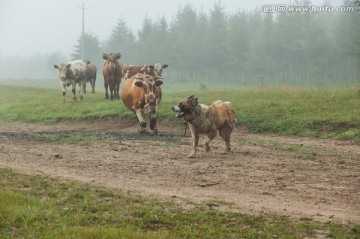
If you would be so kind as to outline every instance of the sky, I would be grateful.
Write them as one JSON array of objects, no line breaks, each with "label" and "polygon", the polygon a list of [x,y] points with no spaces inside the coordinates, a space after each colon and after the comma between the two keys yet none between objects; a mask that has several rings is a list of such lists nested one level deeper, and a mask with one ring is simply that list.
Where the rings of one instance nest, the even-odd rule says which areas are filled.
[{"label": "sky", "polygon": [[[82,30],[82,5],[84,2],[85,10],[85,32],[89,32],[99,37],[100,41],[106,40],[110,35],[119,18],[125,21],[128,27],[132,29],[135,34],[141,28],[143,21],[146,16],[154,21],[164,17],[169,22],[175,17],[179,8],[189,4],[197,11],[202,11],[208,14],[218,0],[117,0],[0,0],[0,57],[17,56],[30,56],[38,54],[51,54],[55,52],[60,52],[65,55],[72,53]],[[231,14],[241,10],[250,11],[256,8],[260,8],[265,4],[294,4],[295,0],[220,0],[221,4],[227,13]],[[341,5],[342,0],[330,0],[329,2],[335,6]],[[319,7],[325,0],[313,0],[312,3]]]}]

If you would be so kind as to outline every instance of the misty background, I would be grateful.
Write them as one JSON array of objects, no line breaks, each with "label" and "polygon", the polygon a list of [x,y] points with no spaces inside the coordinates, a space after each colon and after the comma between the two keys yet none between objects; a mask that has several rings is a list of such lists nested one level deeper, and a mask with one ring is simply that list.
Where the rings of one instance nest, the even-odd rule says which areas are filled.
[{"label": "misty background", "polygon": [[[265,13],[261,10],[264,3],[269,5],[270,1],[236,0],[209,1],[201,0],[191,3],[187,1],[149,1],[141,0],[124,1],[106,0],[100,1],[84,1],[85,13],[84,59],[90,59],[98,68],[98,83],[102,76],[103,53],[114,52],[122,52],[121,61],[126,64],[153,64],[158,62],[170,65],[164,72],[164,78],[179,81],[221,81],[238,86],[315,86],[319,87],[334,86],[352,86],[360,83],[360,15],[357,2],[349,0],[319,1],[279,1],[273,0],[270,4],[302,5],[311,5],[354,6],[354,12],[301,12]],[[0,0],[0,82],[10,83],[39,82],[50,81],[51,85],[58,86],[57,73],[52,65],[76,59],[81,59],[82,28],[82,1],[55,1],[37,0],[33,1],[9,0]]]}]

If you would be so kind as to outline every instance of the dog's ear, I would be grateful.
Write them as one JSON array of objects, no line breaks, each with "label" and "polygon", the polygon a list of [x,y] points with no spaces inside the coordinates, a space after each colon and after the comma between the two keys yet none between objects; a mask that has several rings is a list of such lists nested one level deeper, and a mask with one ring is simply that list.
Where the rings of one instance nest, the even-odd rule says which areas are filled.
[{"label": "dog's ear", "polygon": [[189,97],[188,100],[188,101],[191,106],[195,106],[198,105],[198,98],[195,96],[193,95]]}]

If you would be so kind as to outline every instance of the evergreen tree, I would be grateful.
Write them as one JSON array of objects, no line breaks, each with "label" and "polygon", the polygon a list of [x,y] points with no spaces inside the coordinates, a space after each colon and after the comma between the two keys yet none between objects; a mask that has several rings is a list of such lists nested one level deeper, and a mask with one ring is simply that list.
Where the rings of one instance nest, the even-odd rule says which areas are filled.
[{"label": "evergreen tree", "polygon": [[170,33],[170,43],[169,41],[172,56],[171,58],[176,66],[182,71],[178,73],[180,78],[186,76],[191,78],[195,77],[196,71],[199,67],[201,68],[199,55],[200,57],[203,53],[201,44],[204,36],[204,31],[199,30],[197,15],[193,8],[190,4],[186,4],[183,8],[179,9],[176,19],[172,23]]},{"label": "evergreen tree", "polygon": [[227,45],[228,28],[228,24],[227,19],[224,8],[221,4],[221,2],[214,4],[214,8],[210,11],[210,15],[208,29],[206,36],[206,41],[204,44],[206,48],[206,52],[210,54],[207,60],[207,64],[212,67],[215,71],[212,70],[212,74],[215,74],[219,81],[225,79],[224,71],[225,73],[225,67],[229,53],[229,49]]},{"label": "evergreen tree", "polygon": [[337,42],[344,56],[348,56],[343,66],[347,71],[352,72],[352,77],[356,82],[360,83],[360,8],[359,4],[349,0],[344,0],[344,6],[351,6],[354,8],[354,12],[339,13],[338,17],[337,32]]},{"label": "evergreen tree", "polygon": [[82,38],[81,34],[78,40],[78,44],[74,46],[75,48],[73,54],[71,54],[71,59],[74,60],[80,59],[85,60],[89,59],[92,63],[98,67],[102,66],[102,60],[101,55],[102,57],[102,51],[98,37],[91,33],[85,33],[84,36],[84,59],[81,58],[82,50]]},{"label": "evergreen tree", "polygon": [[122,56],[121,57],[121,61],[127,64],[134,64],[136,57],[136,46],[135,37],[133,33],[127,26],[126,22],[121,18],[120,17],[110,36],[107,42],[105,43],[104,48],[104,52],[107,53],[116,53],[120,52]]},{"label": "evergreen tree", "polygon": [[137,64],[141,64],[146,65],[155,63],[154,54],[158,47],[161,47],[156,44],[156,32],[155,27],[151,20],[147,15],[143,20],[142,29],[138,31],[137,57],[136,59],[137,63]]},{"label": "evergreen tree", "polygon": [[250,46],[249,37],[249,28],[248,15],[243,12],[238,12],[229,17],[229,30],[228,39],[227,43],[229,48],[229,54],[226,67],[230,73],[229,75],[230,79],[237,79],[242,81],[245,83],[247,65],[248,61],[249,53],[249,44]]}]

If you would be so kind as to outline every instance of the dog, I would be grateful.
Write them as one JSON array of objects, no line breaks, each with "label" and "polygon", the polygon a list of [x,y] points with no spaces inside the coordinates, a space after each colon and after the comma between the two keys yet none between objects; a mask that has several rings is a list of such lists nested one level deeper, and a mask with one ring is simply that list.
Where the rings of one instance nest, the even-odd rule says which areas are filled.
[{"label": "dog", "polygon": [[192,137],[192,151],[188,157],[191,158],[195,157],[196,152],[196,148],[198,144],[200,134],[205,134],[203,146],[207,152],[210,150],[209,143],[217,135],[217,131],[219,131],[220,136],[224,139],[226,146],[225,154],[231,151],[230,141],[230,137],[236,123],[236,116],[231,102],[224,102],[220,100],[215,101],[210,105],[199,104],[196,96],[192,95],[187,99],[179,102],[177,106],[172,107],[173,112],[177,113],[176,118],[183,118],[188,123]]}]

